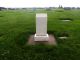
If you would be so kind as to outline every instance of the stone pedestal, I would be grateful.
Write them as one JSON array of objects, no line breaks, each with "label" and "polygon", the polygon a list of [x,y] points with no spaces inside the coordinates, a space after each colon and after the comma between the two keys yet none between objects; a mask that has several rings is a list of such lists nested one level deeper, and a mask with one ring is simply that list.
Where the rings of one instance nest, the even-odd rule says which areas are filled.
[{"label": "stone pedestal", "polygon": [[34,40],[37,41],[48,41],[49,39],[49,35],[47,34],[43,36],[39,36],[41,35],[37,36],[35,33]]},{"label": "stone pedestal", "polygon": [[[28,43],[26,44],[31,45],[41,44],[48,45],[57,45],[56,41],[53,35],[47,35],[47,37],[45,36],[36,36],[36,33],[35,36],[33,35],[30,36],[28,40]],[[44,39],[45,39],[45,40],[44,41]],[[48,41],[48,39],[49,39],[49,40]]]},{"label": "stone pedestal", "polygon": [[36,34],[34,36],[34,41],[48,41],[49,39],[49,37],[47,33],[47,13],[37,13],[36,16]]}]

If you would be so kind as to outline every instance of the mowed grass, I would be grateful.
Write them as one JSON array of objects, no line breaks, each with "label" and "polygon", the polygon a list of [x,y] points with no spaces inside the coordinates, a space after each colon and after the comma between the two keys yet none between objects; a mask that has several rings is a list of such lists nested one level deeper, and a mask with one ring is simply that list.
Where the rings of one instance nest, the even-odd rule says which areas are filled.
[{"label": "mowed grass", "polygon": [[[17,11],[13,10],[15,11],[0,11],[0,60],[80,60],[80,10],[68,10],[56,11],[58,10],[50,11],[31,11],[33,12],[25,11]],[[57,46],[53,46],[37,45],[33,46],[27,45],[27,42],[30,35],[35,34],[36,30],[35,32],[36,29],[35,24],[36,26],[35,21],[35,16],[37,12],[44,12],[48,14],[48,32],[49,34],[53,34],[55,37],[57,42]],[[62,40],[58,38],[58,37],[66,35],[67,33],[68,37],[67,39],[62,39]],[[71,21],[66,21],[68,22],[62,21],[60,20],[63,19],[71,19]]]}]

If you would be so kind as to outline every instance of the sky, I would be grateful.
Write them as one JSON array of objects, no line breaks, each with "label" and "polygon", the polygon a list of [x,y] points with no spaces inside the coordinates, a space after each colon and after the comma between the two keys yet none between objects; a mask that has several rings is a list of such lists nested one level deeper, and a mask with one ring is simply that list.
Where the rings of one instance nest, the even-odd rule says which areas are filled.
[{"label": "sky", "polygon": [[11,8],[20,7],[18,8],[23,7],[59,7],[57,6],[62,5],[64,7],[80,7],[80,0],[0,0],[0,7],[13,7]]}]

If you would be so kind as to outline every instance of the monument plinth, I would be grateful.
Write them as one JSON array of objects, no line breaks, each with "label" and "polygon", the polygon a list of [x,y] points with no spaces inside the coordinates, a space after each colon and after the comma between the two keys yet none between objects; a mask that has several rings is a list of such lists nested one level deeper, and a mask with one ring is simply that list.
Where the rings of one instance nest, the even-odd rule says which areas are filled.
[{"label": "monument plinth", "polygon": [[37,13],[36,16],[36,34],[34,36],[34,41],[48,41],[49,39],[49,37],[47,33],[47,13]]}]

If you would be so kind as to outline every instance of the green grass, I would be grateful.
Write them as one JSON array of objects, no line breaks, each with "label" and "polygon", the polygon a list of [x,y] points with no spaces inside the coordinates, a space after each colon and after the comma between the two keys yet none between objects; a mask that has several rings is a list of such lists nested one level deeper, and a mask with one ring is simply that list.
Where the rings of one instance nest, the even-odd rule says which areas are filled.
[{"label": "green grass", "polygon": [[[64,10],[60,12],[61,11],[55,11],[57,10],[51,11],[31,11],[33,12],[25,11],[17,11],[13,10],[15,11],[0,11],[0,60],[80,60],[80,10],[68,10],[66,11]],[[55,37],[57,42],[57,46],[49,46],[39,45],[31,46],[27,45],[27,41],[30,35],[35,34],[35,16],[36,12],[44,12],[48,14],[48,32],[49,34],[53,34]],[[64,40],[65,39],[61,40],[57,37],[62,36],[63,36],[62,33],[64,33],[64,32],[68,34],[68,39]],[[61,21],[61,19],[68,19],[66,18],[71,19],[72,19],[72,20],[68,22]]]}]

